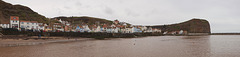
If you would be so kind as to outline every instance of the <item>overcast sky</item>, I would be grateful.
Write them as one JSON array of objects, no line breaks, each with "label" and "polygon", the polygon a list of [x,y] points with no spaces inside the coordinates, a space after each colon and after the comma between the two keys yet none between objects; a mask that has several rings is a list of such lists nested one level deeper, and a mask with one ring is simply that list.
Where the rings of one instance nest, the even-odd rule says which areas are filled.
[{"label": "overcast sky", "polygon": [[240,32],[240,5],[240,0],[3,0],[5,1],[14,4],[19,4],[30,7],[33,10],[49,18],[60,16],[89,16],[93,17],[104,18],[109,20],[113,20],[117,19],[120,21],[122,21],[137,25],[157,25],[170,24],[177,23],[189,20],[193,18],[198,18],[205,19],[209,21],[211,26],[211,30],[213,33],[220,32]]}]

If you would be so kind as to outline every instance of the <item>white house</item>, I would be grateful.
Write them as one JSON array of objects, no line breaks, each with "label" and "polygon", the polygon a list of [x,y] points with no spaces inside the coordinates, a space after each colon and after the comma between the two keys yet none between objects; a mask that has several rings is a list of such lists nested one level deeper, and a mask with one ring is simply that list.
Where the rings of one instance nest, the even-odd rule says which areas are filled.
[{"label": "white house", "polygon": [[153,31],[152,27],[151,27],[147,28],[148,29],[144,32],[152,32]]},{"label": "white house", "polygon": [[4,28],[10,28],[10,24],[0,24],[1,27]]},{"label": "white house", "polygon": [[20,28],[22,29],[26,29],[30,30],[32,26],[30,24],[32,23],[29,21],[20,21]]},{"label": "white house", "polygon": [[40,23],[38,23],[39,27],[38,26],[38,30],[40,30],[44,31],[45,29],[46,24]]},{"label": "white house", "polygon": [[108,27],[107,29],[106,27],[106,32],[109,33],[110,33],[112,32],[112,28]]},{"label": "white house", "polygon": [[32,27],[33,30],[38,30],[39,26],[37,21],[31,21],[32,25],[31,23]]},{"label": "white house", "polygon": [[102,30],[100,26],[97,26],[96,30],[94,31],[97,32],[102,32]]},{"label": "white house", "polygon": [[133,26],[132,29],[132,33],[138,33],[142,32],[141,29],[135,26]]},{"label": "white house", "polygon": [[60,23],[54,23],[53,26],[53,31],[54,31],[61,32],[59,31],[63,32],[64,30],[63,25]]},{"label": "white house", "polygon": [[20,28],[30,30],[38,31],[39,29],[39,25],[37,21],[20,21]]},{"label": "white house", "polygon": [[15,28],[19,29],[19,17],[15,16],[10,16],[10,28]]},{"label": "white house", "polygon": [[89,29],[88,25],[83,25],[84,31],[85,32],[91,32],[90,27]]},{"label": "white house", "polygon": [[132,28],[133,27],[129,27],[125,28],[125,33],[133,33]]}]

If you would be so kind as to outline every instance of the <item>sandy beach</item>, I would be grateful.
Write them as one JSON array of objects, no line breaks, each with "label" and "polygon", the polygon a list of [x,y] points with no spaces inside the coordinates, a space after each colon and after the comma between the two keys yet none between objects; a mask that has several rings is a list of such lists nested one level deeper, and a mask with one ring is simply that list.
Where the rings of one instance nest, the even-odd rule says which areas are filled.
[{"label": "sandy beach", "polygon": [[0,47],[10,47],[19,46],[30,45],[34,45],[43,44],[50,43],[65,42],[80,41],[91,40],[93,40],[93,38],[75,38],[61,37],[44,37],[38,38],[37,36],[25,37],[19,37],[15,36],[17,37],[6,37],[0,38]]}]

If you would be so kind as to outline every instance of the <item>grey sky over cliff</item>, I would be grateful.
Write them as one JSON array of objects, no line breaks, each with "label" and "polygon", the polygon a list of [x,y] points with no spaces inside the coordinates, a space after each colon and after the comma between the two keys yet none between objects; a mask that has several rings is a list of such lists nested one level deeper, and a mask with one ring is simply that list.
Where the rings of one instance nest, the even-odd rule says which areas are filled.
[{"label": "grey sky over cliff", "polygon": [[50,18],[52,17],[63,16],[87,16],[103,18],[110,20],[114,20],[116,19],[137,25],[157,25],[170,24],[177,23],[189,20],[193,18],[200,18],[208,20],[210,23],[212,32],[240,32],[240,13],[240,9],[239,4],[240,6],[240,0],[3,0],[5,1],[14,4],[19,4],[24,5],[29,7],[40,14]]}]

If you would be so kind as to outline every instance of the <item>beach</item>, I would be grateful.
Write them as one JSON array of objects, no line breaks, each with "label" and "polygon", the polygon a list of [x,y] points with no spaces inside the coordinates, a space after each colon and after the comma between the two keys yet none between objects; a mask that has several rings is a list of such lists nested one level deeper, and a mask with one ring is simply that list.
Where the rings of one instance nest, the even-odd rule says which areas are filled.
[{"label": "beach", "polygon": [[[33,42],[39,42],[43,43],[44,42],[48,42],[48,43],[33,45],[10,46],[4,47],[0,47],[0,57],[238,57],[240,52],[240,44],[239,46],[240,38],[239,40],[240,35],[211,35],[207,36],[152,36],[137,38],[115,38],[104,40],[100,40],[84,38],[79,39],[79,41],[75,41],[74,39],[69,40],[69,41],[65,39],[53,40],[34,40]],[[33,43],[30,40],[17,40],[13,41],[16,42]],[[7,42],[9,41],[5,40],[3,41]],[[52,41],[58,41],[56,42],[50,42]]]},{"label": "beach", "polygon": [[52,43],[67,42],[80,41],[89,40],[93,40],[93,38],[82,38],[78,37],[74,38],[62,37],[44,37],[38,38],[38,36],[32,36],[30,37],[5,37],[0,39],[0,47],[11,47],[18,46],[33,45],[43,44]]}]

